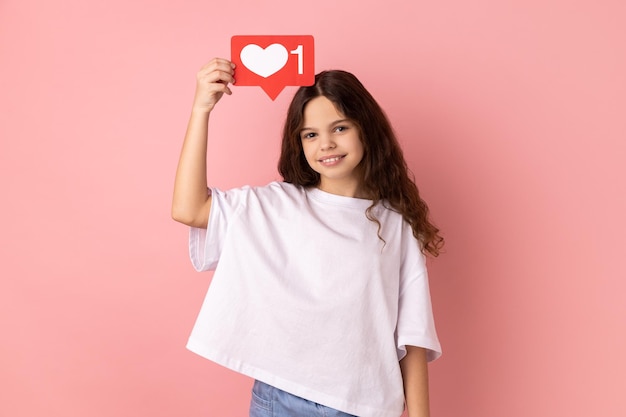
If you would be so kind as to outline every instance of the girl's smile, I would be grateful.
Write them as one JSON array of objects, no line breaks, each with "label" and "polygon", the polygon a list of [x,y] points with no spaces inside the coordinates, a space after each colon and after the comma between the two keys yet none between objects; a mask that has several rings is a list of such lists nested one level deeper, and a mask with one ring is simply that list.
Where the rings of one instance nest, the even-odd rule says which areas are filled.
[{"label": "girl's smile", "polygon": [[326,166],[333,166],[339,163],[345,156],[346,155],[341,155],[337,156],[333,155],[333,156],[326,157],[319,160],[320,163]]}]

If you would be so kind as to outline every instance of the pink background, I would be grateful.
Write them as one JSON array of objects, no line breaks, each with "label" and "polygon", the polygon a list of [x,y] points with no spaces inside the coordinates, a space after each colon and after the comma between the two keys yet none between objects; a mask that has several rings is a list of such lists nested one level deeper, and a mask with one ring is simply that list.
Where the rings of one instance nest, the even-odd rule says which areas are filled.
[{"label": "pink background", "polygon": [[[232,34],[314,34],[316,41],[316,69],[341,68],[355,72],[387,111],[399,135],[423,193],[447,239],[447,253],[431,264],[433,300],[444,356],[431,366],[432,416],[626,416],[624,393],[626,366],[626,273],[623,235],[626,230],[626,104],[625,3],[621,0],[441,0],[433,2],[340,0],[309,1],[166,1],[0,0],[0,188],[1,192],[0,407],[1,416],[243,416],[248,406],[250,381],[187,352],[184,347],[211,275],[194,273],[187,257],[186,228],[171,221],[169,211],[174,172],[192,98],[196,70],[213,55],[228,57]],[[273,102],[257,87],[239,87],[219,105],[211,130],[210,182],[221,187],[265,183],[278,177],[275,168],[281,124],[294,88],[289,87]]]}]

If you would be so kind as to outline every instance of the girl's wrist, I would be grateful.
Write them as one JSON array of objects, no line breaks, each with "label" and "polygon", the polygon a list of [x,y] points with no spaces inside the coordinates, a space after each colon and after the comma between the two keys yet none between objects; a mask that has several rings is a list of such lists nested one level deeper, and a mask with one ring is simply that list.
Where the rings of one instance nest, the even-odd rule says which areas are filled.
[{"label": "girl's wrist", "polygon": [[212,108],[203,107],[197,106],[199,107],[193,106],[192,109],[191,114],[194,116],[204,117],[208,117],[212,110]]}]

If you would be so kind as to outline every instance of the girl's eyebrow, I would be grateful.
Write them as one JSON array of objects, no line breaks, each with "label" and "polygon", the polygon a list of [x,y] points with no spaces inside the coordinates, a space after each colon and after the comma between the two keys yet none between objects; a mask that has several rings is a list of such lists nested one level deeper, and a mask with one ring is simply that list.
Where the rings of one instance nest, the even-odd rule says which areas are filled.
[{"label": "girl's eyebrow", "polygon": [[[340,119],[332,122],[328,125],[330,126],[333,126],[342,123],[351,123],[350,119],[344,118],[345,119]],[[300,129],[300,132],[307,130],[315,130],[315,128],[309,127],[304,127]]]},{"label": "girl's eyebrow", "polygon": [[347,123],[345,122],[350,123],[351,121],[349,119],[345,118],[344,119],[340,119],[331,123],[331,126],[334,125],[342,123]]}]

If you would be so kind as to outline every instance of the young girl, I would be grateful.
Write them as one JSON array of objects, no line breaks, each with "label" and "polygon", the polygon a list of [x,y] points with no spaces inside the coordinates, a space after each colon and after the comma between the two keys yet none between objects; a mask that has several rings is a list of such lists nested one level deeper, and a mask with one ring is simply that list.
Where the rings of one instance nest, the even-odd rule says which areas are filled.
[{"label": "young girl", "polygon": [[223,94],[231,95],[229,85],[234,83],[235,67],[230,61],[214,58],[198,72],[194,103],[176,175],[172,212],[174,219],[190,226],[190,255],[195,269],[216,271],[188,343],[189,349],[215,362],[255,379],[249,416],[299,417],[325,416],[398,417],[406,406],[410,417],[429,416],[427,363],[442,354],[433,322],[424,253],[437,256],[443,240],[428,219],[428,209],[410,177],[397,140],[381,108],[353,75],[343,71],[326,71],[317,75],[313,86],[298,89],[287,113],[278,168],[284,180],[261,187],[246,187],[225,191],[213,187],[207,193],[206,169],[208,118]]}]

